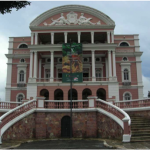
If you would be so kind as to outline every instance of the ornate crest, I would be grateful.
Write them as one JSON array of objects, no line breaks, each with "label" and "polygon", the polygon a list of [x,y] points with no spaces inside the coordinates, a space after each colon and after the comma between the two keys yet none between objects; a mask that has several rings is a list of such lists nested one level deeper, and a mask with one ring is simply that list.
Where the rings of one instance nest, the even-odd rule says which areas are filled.
[{"label": "ornate crest", "polygon": [[77,17],[78,15],[72,11],[71,12],[67,14],[67,20],[71,23],[76,24],[77,22]]}]

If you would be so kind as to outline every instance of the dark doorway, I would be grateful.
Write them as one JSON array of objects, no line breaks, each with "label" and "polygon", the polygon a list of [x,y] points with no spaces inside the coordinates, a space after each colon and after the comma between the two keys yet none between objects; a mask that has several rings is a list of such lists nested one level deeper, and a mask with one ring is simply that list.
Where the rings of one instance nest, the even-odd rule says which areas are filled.
[{"label": "dark doorway", "polygon": [[61,89],[57,89],[56,91],[55,89],[54,96],[54,100],[63,100],[63,91]]},{"label": "dark doorway", "polygon": [[68,116],[64,116],[61,120],[61,137],[66,137],[64,138],[69,137],[70,137],[70,117]]},{"label": "dark doorway", "polygon": [[106,93],[105,89],[101,88],[97,90],[97,96],[98,98],[106,101]]},{"label": "dark doorway", "polygon": [[84,89],[82,92],[82,98],[83,100],[87,100],[87,97],[91,95],[92,95],[92,93],[90,89]]},{"label": "dark doorway", "polygon": [[49,91],[46,89],[42,89],[40,92],[40,96],[44,96],[45,98],[45,100],[49,100]]},{"label": "dark doorway", "polygon": [[[76,89],[72,89],[72,100],[77,100],[78,98],[77,92]],[[68,100],[70,100],[70,89],[68,92]]]}]

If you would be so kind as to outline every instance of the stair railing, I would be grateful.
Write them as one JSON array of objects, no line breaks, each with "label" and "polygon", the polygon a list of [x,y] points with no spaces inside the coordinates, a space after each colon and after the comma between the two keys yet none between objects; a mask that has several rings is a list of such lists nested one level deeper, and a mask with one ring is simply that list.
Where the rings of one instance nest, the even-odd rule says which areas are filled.
[{"label": "stair railing", "polygon": [[130,142],[131,134],[131,120],[129,116],[125,111],[114,105],[110,103],[100,99],[97,99],[96,102],[96,107],[99,108],[100,108],[106,111],[111,114],[112,114],[121,120],[119,121],[122,121],[123,125],[123,127],[122,127],[124,131],[123,138],[123,142]]},{"label": "stair railing", "polygon": [[13,124],[16,122],[14,121],[12,121],[12,120],[25,113],[26,113],[34,108],[36,108],[36,100],[34,99],[21,105],[13,109],[12,109],[0,117],[0,144],[2,144],[2,136],[5,131]]}]

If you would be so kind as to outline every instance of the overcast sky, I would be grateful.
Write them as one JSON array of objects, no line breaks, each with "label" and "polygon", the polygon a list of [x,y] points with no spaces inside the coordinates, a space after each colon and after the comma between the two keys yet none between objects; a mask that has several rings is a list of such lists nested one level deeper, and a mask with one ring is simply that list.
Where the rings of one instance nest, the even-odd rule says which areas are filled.
[{"label": "overcast sky", "polygon": [[30,31],[29,26],[30,22],[36,18],[37,16],[46,11],[55,7],[63,5],[74,4],[78,4],[92,7],[96,9],[101,11],[107,15],[113,20],[114,20],[116,25],[115,30],[115,34],[139,34],[140,42],[140,50],[144,52],[141,58],[142,60],[142,70],[144,89],[144,96],[146,97],[148,93],[148,90],[150,90],[150,2],[128,2],[130,1],[122,2],[113,2],[91,1],[59,1],[54,1],[42,2],[38,1],[40,2],[31,2],[31,5],[18,11],[17,12],[14,8],[11,14],[6,14],[4,15],[0,14],[0,63],[1,67],[0,72],[0,96],[1,100],[5,100],[5,88],[6,82],[7,60],[5,56],[8,52],[8,43],[9,37],[26,36],[30,36]]}]

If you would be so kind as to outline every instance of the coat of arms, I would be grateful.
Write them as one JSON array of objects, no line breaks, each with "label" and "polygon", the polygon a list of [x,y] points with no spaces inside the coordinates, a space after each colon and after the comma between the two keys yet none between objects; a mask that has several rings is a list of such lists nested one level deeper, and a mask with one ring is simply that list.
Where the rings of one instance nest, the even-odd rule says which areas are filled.
[{"label": "coat of arms", "polygon": [[77,13],[71,12],[67,14],[67,18],[68,22],[75,24],[77,24],[78,21],[77,16],[79,15],[75,14]]}]

